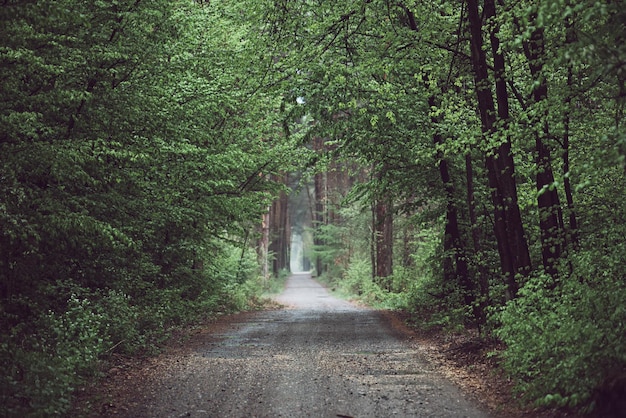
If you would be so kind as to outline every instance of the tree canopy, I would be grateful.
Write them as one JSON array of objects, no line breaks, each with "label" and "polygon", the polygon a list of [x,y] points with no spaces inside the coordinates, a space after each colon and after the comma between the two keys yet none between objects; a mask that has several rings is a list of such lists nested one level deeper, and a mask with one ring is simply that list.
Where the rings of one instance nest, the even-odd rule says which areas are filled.
[{"label": "tree canopy", "polygon": [[264,80],[272,59],[264,55],[252,34],[256,26],[242,14],[244,5],[207,5],[186,1],[143,1],[84,2],[64,1],[7,1],[0,8],[1,29],[0,182],[0,297],[2,302],[1,351],[5,373],[2,378],[3,414],[20,415],[32,407],[47,415],[62,413],[67,406],[67,396],[58,396],[74,387],[73,370],[114,349],[128,351],[149,348],[170,324],[182,323],[241,302],[247,289],[243,283],[256,278],[256,255],[248,238],[281,186],[272,179],[272,174],[287,171],[300,152],[284,137],[279,116],[281,97],[267,92]]},{"label": "tree canopy", "polygon": [[[373,0],[360,2],[276,2],[269,16],[277,29],[269,37],[287,52],[281,57],[284,67],[297,69],[288,82],[294,97],[305,97],[302,109],[316,121],[310,124],[309,136],[322,138],[333,161],[359,162],[365,181],[345,193],[343,216],[320,227],[318,245],[333,249],[336,259],[326,265],[343,267],[330,273],[351,288],[384,300],[395,300],[384,292],[409,292],[408,308],[425,313],[438,310],[433,323],[450,322],[456,311],[458,320],[501,338],[508,347],[499,355],[525,397],[542,405],[579,406],[588,410],[608,404],[599,393],[624,376],[623,305],[626,298],[622,257],[623,212],[624,162],[624,91],[623,6],[622,2],[506,1],[425,2]],[[354,220],[361,215],[346,209],[357,201],[362,211],[371,211],[371,233],[361,232],[362,246],[371,248],[371,271],[380,290],[354,275],[367,276],[362,255],[335,246],[337,235],[345,234],[354,242]],[[395,234],[380,226],[393,216]],[[404,247],[401,253],[388,250],[393,245]],[[405,249],[418,247],[408,259]],[[327,188],[337,187],[326,178]]]}]

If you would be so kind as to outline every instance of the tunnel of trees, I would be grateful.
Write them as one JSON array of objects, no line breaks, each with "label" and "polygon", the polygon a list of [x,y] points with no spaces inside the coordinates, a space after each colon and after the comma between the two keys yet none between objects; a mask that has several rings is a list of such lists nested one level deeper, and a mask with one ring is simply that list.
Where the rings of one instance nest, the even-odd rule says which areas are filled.
[{"label": "tunnel of trees", "polygon": [[391,1],[271,0],[205,1],[176,0],[7,0],[0,2],[0,210],[0,415],[63,415],[70,406],[72,392],[84,381],[97,378],[97,361],[115,353],[148,353],[158,347],[171,329],[224,312],[248,308],[273,279],[292,268],[305,270],[372,303],[411,312],[424,326],[477,329],[481,338],[498,339],[505,348],[495,354],[527,402],[597,412],[610,389],[626,391],[626,119],[626,3],[612,0],[467,0]]}]

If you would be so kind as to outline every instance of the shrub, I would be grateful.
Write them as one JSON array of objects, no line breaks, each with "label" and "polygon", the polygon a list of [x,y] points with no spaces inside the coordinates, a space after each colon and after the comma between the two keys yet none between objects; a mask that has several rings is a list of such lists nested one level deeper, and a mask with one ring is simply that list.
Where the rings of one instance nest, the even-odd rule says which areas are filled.
[{"label": "shrub", "polygon": [[508,303],[499,316],[501,327],[496,333],[508,346],[502,354],[505,369],[517,380],[517,390],[523,394],[525,399],[540,405],[551,406],[584,406],[588,409],[593,408],[591,399],[594,389],[601,385],[605,378],[626,365],[626,347],[623,340],[626,321],[626,287],[622,281],[615,281],[610,274],[599,274],[594,277],[585,275],[593,271],[593,264],[586,264],[587,255],[574,257],[575,274],[568,278],[555,291],[546,285],[551,279],[543,275],[538,275],[529,280],[522,288],[517,299]]},{"label": "shrub", "polygon": [[[367,261],[354,257],[349,263],[341,278],[332,282],[331,285],[336,286],[341,294],[352,297],[362,301],[373,307],[391,309],[406,307],[406,293],[401,291],[395,292],[384,289],[372,279],[371,264]],[[391,282],[404,279],[398,279],[394,274],[387,279]]]},{"label": "shrub", "polygon": [[[178,269],[173,272],[175,277],[167,277],[167,286],[160,286],[161,280],[130,279],[126,281],[120,280],[116,289],[88,289],[71,280],[62,280],[43,286],[38,292],[46,297],[35,302],[25,296],[11,302],[11,309],[3,306],[1,311],[0,359],[3,372],[0,376],[0,416],[64,416],[69,408],[73,391],[87,379],[95,376],[99,361],[114,351],[130,355],[139,351],[156,352],[168,337],[172,327],[189,324],[218,311],[247,309],[252,299],[262,291],[254,252],[245,252],[243,258],[241,249],[225,244],[203,270]],[[131,296],[122,289],[132,292]]]},{"label": "shrub", "polygon": [[355,259],[357,260],[351,260],[339,283],[341,289],[349,294],[361,296],[371,288],[370,284],[373,284],[372,280],[371,265],[363,260]]},{"label": "shrub", "polygon": [[420,234],[419,248],[413,255],[414,266],[409,271],[402,273],[406,278],[398,280],[407,283],[406,305],[408,310],[412,312],[415,321],[414,325],[424,329],[437,328],[455,329],[463,327],[470,313],[468,308],[463,303],[460,289],[457,284],[444,281],[442,268],[444,255],[441,251],[441,236],[436,228],[424,229]]},{"label": "shrub", "polygon": [[52,416],[62,415],[69,407],[72,392],[85,376],[93,376],[96,362],[107,346],[105,317],[91,301],[76,294],[70,294],[65,311],[60,313],[48,311],[31,323],[22,323],[12,329],[10,335],[3,335],[0,345],[0,355],[2,359],[4,372],[0,384],[2,388],[2,406],[0,410],[2,416],[21,416],[25,415]]}]

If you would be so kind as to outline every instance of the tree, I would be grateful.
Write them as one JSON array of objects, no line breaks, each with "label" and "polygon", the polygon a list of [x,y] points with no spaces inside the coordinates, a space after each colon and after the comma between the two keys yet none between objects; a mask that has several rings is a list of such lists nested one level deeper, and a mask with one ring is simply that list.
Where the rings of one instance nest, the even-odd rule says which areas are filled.
[{"label": "tree", "polygon": [[384,279],[392,275],[393,271],[393,204],[388,200],[381,198],[375,202],[373,213],[373,227],[375,239],[375,263],[373,271],[375,276],[383,285],[383,287],[387,287],[384,283]]},{"label": "tree", "polygon": [[[485,163],[488,171],[494,209],[494,231],[497,239],[502,273],[507,283],[507,299],[515,298],[518,287],[516,274],[528,275],[531,269],[530,256],[519,209],[515,179],[515,167],[512,154],[510,138],[506,137],[501,144],[497,145],[493,152],[487,151]],[[486,56],[483,47],[483,26],[477,0],[468,0],[467,5],[468,20],[471,39],[471,53],[477,97],[483,132],[488,136],[496,133],[496,111],[489,80]],[[496,75],[496,93],[498,104],[497,116],[505,128],[509,118],[508,97],[504,75],[504,61],[499,50],[497,33],[492,31],[490,36],[492,49],[494,56],[494,67]],[[484,13],[487,18],[495,17],[495,4],[490,0],[486,0]]]},{"label": "tree", "polygon": [[[257,278],[256,266],[249,266],[249,236],[281,187],[273,179],[300,158],[293,138],[283,138],[279,118],[281,98],[264,84],[270,58],[259,60],[254,26],[241,11],[252,14],[256,10],[241,2],[218,6],[184,1],[144,1],[86,2],[63,0],[32,2],[7,1],[0,9],[0,64],[3,68],[0,113],[0,316],[0,357],[7,372],[2,376],[2,415],[25,415],[34,407],[42,414],[64,414],[70,391],[92,367],[97,358],[115,350],[151,349],[171,327],[238,304],[247,291],[243,283]],[[241,65],[241,61],[259,63],[253,66]]]},{"label": "tree", "polygon": [[[274,275],[278,276],[279,272],[289,269],[289,260],[291,236],[291,220],[289,216],[289,197],[286,191],[280,193],[279,198],[274,201],[269,212],[269,231],[271,231],[272,238],[269,247],[269,252],[274,256],[272,267],[272,271]],[[280,183],[287,185],[288,181],[287,176],[283,176]]]},{"label": "tree", "polygon": [[[611,369],[624,364],[623,341],[614,324],[623,320],[621,305],[624,293],[622,251],[624,201],[618,192],[623,186],[626,149],[624,138],[624,55],[623,5],[619,2],[497,2],[492,0],[394,3],[382,0],[361,2],[273,2],[269,37],[281,52],[276,60],[287,99],[305,98],[302,108],[316,123],[309,126],[309,138],[324,138],[324,156],[357,164],[362,172],[342,210],[372,210],[371,229],[328,216],[324,219],[325,238],[341,234],[370,235],[372,266],[386,266],[388,261],[377,262],[377,239],[385,236],[383,220],[391,207],[396,224],[411,224],[416,231],[402,247],[418,249],[402,258],[415,260],[382,284],[398,294],[409,294],[409,308],[422,313],[437,312],[448,321],[459,312],[473,312],[480,325],[490,311],[492,331],[508,345],[502,354],[507,368],[523,392],[543,405],[592,405],[591,392],[611,387]],[[367,263],[355,256],[335,280],[352,283]],[[332,194],[327,164],[321,164],[318,176],[319,196]],[[371,281],[367,283],[373,294],[381,287]]]}]

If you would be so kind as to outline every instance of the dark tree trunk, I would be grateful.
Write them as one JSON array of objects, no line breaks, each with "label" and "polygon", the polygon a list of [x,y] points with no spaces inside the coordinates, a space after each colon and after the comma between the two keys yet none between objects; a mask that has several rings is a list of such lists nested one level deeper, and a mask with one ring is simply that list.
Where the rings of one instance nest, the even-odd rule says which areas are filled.
[{"label": "dark tree trunk", "polygon": [[269,252],[274,255],[272,262],[272,272],[276,277],[282,269],[289,269],[290,231],[288,200],[287,194],[282,192],[278,199],[274,201],[271,207],[269,220],[270,236]]},{"label": "dark tree trunk", "polygon": [[[515,169],[511,152],[511,141],[507,138],[493,153],[488,153],[485,160],[494,209],[494,231],[498,245],[501,267],[507,286],[506,296],[510,299],[516,296],[518,288],[516,274],[528,275],[531,269],[530,256],[525,236],[518,203],[515,179]],[[467,7],[470,34],[471,54],[476,92],[483,131],[485,135],[490,135],[495,131],[496,114],[495,105],[490,85],[486,55],[483,47],[482,22],[477,0],[468,0]],[[498,101],[498,116],[505,124],[508,117],[508,99],[504,74],[504,62],[498,51],[498,39],[494,30],[491,35],[492,48],[496,51],[494,55],[494,67],[496,75],[496,90]],[[495,17],[495,3],[491,0],[485,0],[485,18]]]},{"label": "dark tree trunk", "polygon": [[476,207],[474,187],[474,182],[473,165],[471,155],[467,154],[465,158],[467,197],[467,202],[469,217],[471,228],[471,236],[474,249],[474,253],[477,257],[477,264],[478,280],[481,298],[479,303],[475,312],[475,316],[480,330],[480,326],[486,322],[486,309],[489,304],[489,274],[482,258],[481,230],[478,224],[478,219],[476,213]]},{"label": "dark tree trunk", "polygon": [[[316,230],[327,224],[326,207],[327,198],[326,194],[325,173],[316,173],[314,177],[314,193],[315,197],[314,218],[314,226]],[[318,255],[315,260],[316,272],[318,276],[322,275],[326,270],[326,267],[322,258]],[[324,147],[324,140],[321,138],[313,138],[313,147],[315,151],[322,152]],[[322,247],[325,243],[318,233],[314,233],[314,244],[316,248]]]},{"label": "dark tree trunk", "polygon": [[[475,298],[474,295],[474,287],[470,277],[466,249],[463,242],[458,220],[458,211],[455,202],[455,196],[454,186],[450,176],[447,160],[439,156],[439,170],[446,197],[446,224],[444,234],[444,251],[446,255],[444,259],[444,278],[447,282],[458,281],[464,296],[464,301],[467,306],[473,306]],[[414,31],[418,30],[413,13],[407,8],[405,8],[410,28]],[[443,143],[443,137],[438,133],[434,133],[433,138],[435,146],[439,145]],[[435,96],[429,96],[429,104],[430,108],[438,106]],[[434,116],[431,121],[435,124],[438,122]]]},{"label": "dark tree trunk", "polygon": [[388,287],[384,279],[392,275],[393,271],[393,217],[391,205],[388,199],[381,199],[376,202],[375,207],[375,223],[374,228],[376,232],[376,267],[375,272],[380,284],[384,287]]},{"label": "dark tree trunk", "polygon": [[[550,150],[544,140],[549,134],[549,129],[547,119],[547,112],[538,109],[532,114],[530,120],[534,127],[536,146],[536,163],[537,167],[536,184],[538,195],[539,225],[540,224],[543,264],[546,272],[556,279],[558,274],[558,263],[563,248],[562,217],[561,207],[557,189],[554,185],[551,154]],[[547,99],[548,89],[546,80],[542,73],[543,69],[543,60],[545,55],[543,29],[537,27],[531,34],[530,40],[524,43],[524,50],[535,86],[533,90],[533,101],[536,105]],[[537,19],[536,13],[531,16],[531,23]]]},{"label": "dark tree trunk", "polygon": [[[498,149],[498,157],[495,162],[497,167],[496,177],[502,191],[507,238],[509,245],[512,249],[514,268],[516,272],[525,276],[529,274],[531,269],[531,259],[523,227],[518,201],[518,196],[515,178],[515,168],[510,140],[507,134],[507,139]],[[494,64],[494,69],[498,119],[502,125],[502,129],[508,129],[509,113],[509,101],[505,73],[505,61],[500,47],[498,35],[499,26],[493,21],[490,27],[490,41]],[[494,0],[485,0],[484,7],[484,14],[486,19],[496,18],[496,8]]]},{"label": "dark tree trunk", "polygon": [[[457,206],[455,200],[455,188],[451,178],[448,166],[448,162],[439,152],[438,159],[438,168],[443,185],[446,198],[446,222],[444,236],[444,250],[445,254],[444,265],[444,278],[447,283],[458,283],[461,289],[466,306],[473,306],[474,302],[474,287],[469,274],[466,250],[459,225]],[[433,135],[433,141],[435,146],[443,145],[444,140],[440,133],[436,132]],[[437,107],[437,101],[433,95],[429,99],[429,106],[432,108]],[[435,126],[438,120],[433,116],[432,121]]]},{"label": "dark tree trunk", "polygon": [[371,273],[373,280],[376,280],[377,272],[377,232],[376,225],[377,221],[376,208],[376,204],[374,201],[371,205],[371,226],[370,247]]},{"label": "dark tree trunk", "polygon": [[[569,222],[566,238],[571,244],[574,249],[578,248],[578,226],[576,213],[574,205],[573,195],[571,183],[569,175],[570,173],[570,161],[569,157],[570,143],[570,131],[571,109],[572,98],[574,89],[573,86],[573,69],[571,64],[568,65],[567,79],[568,93],[565,99],[565,112],[563,120],[564,129],[563,142],[562,146],[563,150],[562,158],[563,160],[564,186]],[[573,44],[577,39],[573,24],[573,17],[568,17],[565,22],[566,30],[566,44]]]}]

